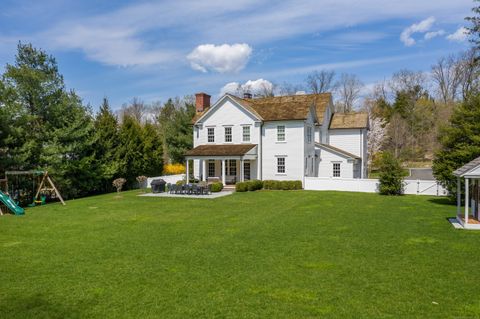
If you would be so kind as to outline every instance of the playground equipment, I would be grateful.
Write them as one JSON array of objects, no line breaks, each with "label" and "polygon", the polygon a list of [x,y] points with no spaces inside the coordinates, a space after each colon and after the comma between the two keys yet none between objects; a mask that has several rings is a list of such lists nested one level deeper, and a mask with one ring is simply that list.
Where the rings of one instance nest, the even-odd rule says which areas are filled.
[{"label": "playground equipment", "polygon": [[[35,170],[30,171],[8,171],[4,174],[7,178],[0,180],[0,189],[3,185],[4,192],[2,194],[10,198],[13,204],[17,206],[26,205],[30,207],[45,204],[48,199],[58,198],[63,205],[66,205],[60,193],[54,184],[47,171]],[[15,213],[12,205],[6,205],[6,199],[1,202]]]},{"label": "playground equipment", "polygon": [[[16,215],[24,215],[24,209],[19,206],[7,195],[0,191],[0,202],[2,203],[10,210]],[[2,209],[0,207],[0,214],[3,215]]]}]

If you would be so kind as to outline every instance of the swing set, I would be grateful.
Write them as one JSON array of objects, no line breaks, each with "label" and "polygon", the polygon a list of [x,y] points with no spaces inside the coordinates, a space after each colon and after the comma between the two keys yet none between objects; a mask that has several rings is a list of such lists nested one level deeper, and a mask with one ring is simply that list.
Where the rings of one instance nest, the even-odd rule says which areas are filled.
[{"label": "swing set", "polygon": [[66,205],[60,193],[54,184],[47,171],[37,170],[33,170],[29,171],[5,171],[5,179],[0,179],[0,190],[2,187],[9,196],[17,203],[21,206],[26,206],[33,207],[39,205],[43,205],[48,201],[55,199],[59,199],[62,204]]}]

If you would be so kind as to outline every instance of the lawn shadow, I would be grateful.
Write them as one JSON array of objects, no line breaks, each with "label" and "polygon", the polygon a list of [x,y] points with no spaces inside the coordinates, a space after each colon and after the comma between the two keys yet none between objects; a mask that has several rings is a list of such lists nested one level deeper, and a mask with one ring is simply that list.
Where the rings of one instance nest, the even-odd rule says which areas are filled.
[{"label": "lawn shadow", "polygon": [[457,203],[453,200],[447,197],[435,197],[437,198],[432,198],[428,199],[428,201],[434,204],[441,205],[455,206],[456,204]]},{"label": "lawn shadow", "polygon": [[83,307],[75,308],[66,305],[59,302],[48,300],[43,296],[38,294],[27,297],[23,296],[13,296],[6,298],[2,298],[0,301],[0,318],[47,318],[51,319],[70,318],[79,318],[83,317],[82,314]]}]

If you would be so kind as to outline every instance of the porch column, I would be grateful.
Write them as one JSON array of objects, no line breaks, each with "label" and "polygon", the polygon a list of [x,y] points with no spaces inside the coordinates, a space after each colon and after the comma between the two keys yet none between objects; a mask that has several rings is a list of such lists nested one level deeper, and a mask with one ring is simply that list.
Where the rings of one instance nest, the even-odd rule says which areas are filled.
[{"label": "porch column", "polygon": [[457,177],[457,216],[460,216],[461,206],[461,178],[459,177]]},{"label": "porch column", "polygon": [[243,158],[241,159],[240,160],[240,182],[244,182],[244,162]]},{"label": "porch column", "polygon": [[202,161],[201,159],[202,169],[202,181],[206,181],[207,180],[206,177],[206,172],[207,160],[203,159]]},{"label": "porch column", "polygon": [[468,224],[469,210],[469,179],[467,178],[465,178],[465,224]]},{"label": "porch column", "polygon": [[222,163],[222,181],[223,185],[226,185],[226,161],[228,161],[224,159],[221,163]]},{"label": "porch column", "polygon": [[188,185],[189,181],[189,161],[187,158],[186,163],[186,182]]}]

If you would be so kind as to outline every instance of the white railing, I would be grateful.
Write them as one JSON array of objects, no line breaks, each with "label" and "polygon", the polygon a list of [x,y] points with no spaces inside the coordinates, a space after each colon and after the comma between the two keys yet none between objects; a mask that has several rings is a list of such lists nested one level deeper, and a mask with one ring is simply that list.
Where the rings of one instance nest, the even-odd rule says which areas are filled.
[{"label": "white railing", "polygon": [[166,181],[166,183],[171,183],[173,184],[180,180],[184,180],[186,178],[185,174],[180,174],[176,175],[169,175],[154,177],[149,177],[147,180],[147,188],[151,188],[151,182],[156,179],[162,179]]},{"label": "white railing", "polygon": [[[337,178],[305,177],[304,189],[309,190],[326,190],[343,191],[362,192],[375,193],[379,191],[379,179],[357,179]],[[404,193],[407,194],[423,195],[446,196],[447,192],[436,180],[404,180]]]}]

